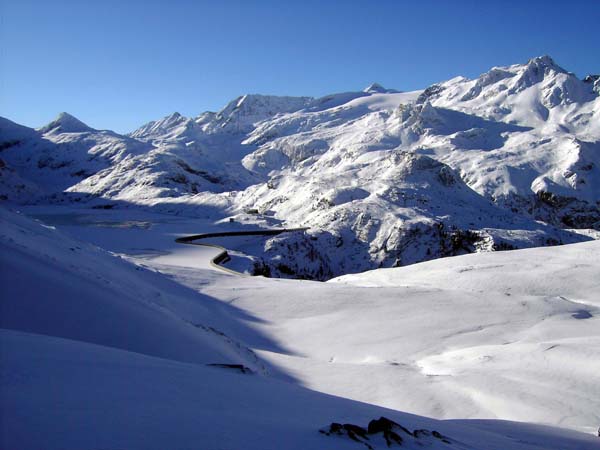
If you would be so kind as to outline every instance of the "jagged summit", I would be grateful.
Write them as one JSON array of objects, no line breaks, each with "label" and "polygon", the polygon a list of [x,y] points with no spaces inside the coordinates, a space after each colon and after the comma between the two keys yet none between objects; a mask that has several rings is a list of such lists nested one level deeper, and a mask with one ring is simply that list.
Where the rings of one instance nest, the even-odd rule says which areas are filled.
[{"label": "jagged summit", "polygon": [[236,132],[246,132],[252,129],[255,124],[261,121],[282,113],[288,113],[300,110],[310,105],[315,100],[311,97],[276,96],[274,95],[248,94],[239,97],[230,102],[214,116],[213,120],[204,127],[207,132],[223,131]]},{"label": "jagged summit", "polygon": [[141,139],[153,139],[161,137],[170,132],[175,128],[179,128],[192,122],[192,120],[182,115],[178,112],[175,112],[160,119],[146,123],[141,127],[129,134],[130,137]]},{"label": "jagged summit", "polygon": [[399,91],[394,89],[390,89],[384,88],[381,84],[377,83],[372,83],[364,89],[363,88],[363,92],[371,94],[376,93],[397,93],[401,91]]},{"label": "jagged summit", "polygon": [[95,130],[70,114],[65,112],[61,112],[56,119],[38,130],[43,133],[53,132],[66,133],[74,133],[94,131]]},{"label": "jagged summit", "polygon": [[567,73],[567,71],[561,67],[548,55],[541,55],[543,56],[534,57],[528,61],[527,65],[531,67],[537,67],[543,69],[550,69],[558,72]]},{"label": "jagged summit", "polygon": [[175,120],[183,116],[178,112],[174,112],[168,116],[167,117]]}]

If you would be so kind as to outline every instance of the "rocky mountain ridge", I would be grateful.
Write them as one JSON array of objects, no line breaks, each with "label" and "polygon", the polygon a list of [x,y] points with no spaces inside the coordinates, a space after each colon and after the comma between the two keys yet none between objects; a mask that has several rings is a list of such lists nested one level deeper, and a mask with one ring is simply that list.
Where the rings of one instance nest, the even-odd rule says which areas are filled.
[{"label": "rocky mountain ridge", "polygon": [[0,123],[0,195],[9,202],[112,202],[192,215],[212,211],[216,218],[256,211],[268,222],[312,227],[306,236],[275,236],[250,258],[259,269],[272,275],[322,279],[377,267],[401,265],[462,253],[574,242],[584,238],[565,229],[600,228],[600,105],[597,76],[580,80],[545,55],[523,64],[494,68],[472,80],[460,76],[416,92],[401,92],[374,84],[360,92],[333,94],[322,98],[249,95],[238,97],[219,111],[188,118],[176,113],[149,123],[125,136],[93,129],[66,113],[36,131],[3,119]]}]

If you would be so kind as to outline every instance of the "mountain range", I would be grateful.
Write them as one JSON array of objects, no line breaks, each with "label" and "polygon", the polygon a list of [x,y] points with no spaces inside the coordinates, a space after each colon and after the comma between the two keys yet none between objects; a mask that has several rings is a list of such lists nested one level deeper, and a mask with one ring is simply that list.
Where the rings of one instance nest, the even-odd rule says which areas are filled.
[{"label": "mountain range", "polygon": [[263,226],[310,226],[308,233],[275,236],[250,251],[247,263],[255,272],[275,276],[324,280],[373,268],[401,266],[445,256],[467,253],[569,243],[591,239],[579,229],[600,228],[600,77],[579,78],[559,66],[548,55],[507,67],[496,67],[474,79],[459,77],[417,91],[403,92],[373,83],[363,91],[338,93],[319,98],[244,95],[227,104],[222,110],[187,118],[178,113],[148,123],[125,135],[92,128],[65,112],[43,128],[33,129],[0,118],[0,195],[4,202],[26,204],[37,203],[76,204],[112,208],[140,207],[175,214],[257,222]]}]

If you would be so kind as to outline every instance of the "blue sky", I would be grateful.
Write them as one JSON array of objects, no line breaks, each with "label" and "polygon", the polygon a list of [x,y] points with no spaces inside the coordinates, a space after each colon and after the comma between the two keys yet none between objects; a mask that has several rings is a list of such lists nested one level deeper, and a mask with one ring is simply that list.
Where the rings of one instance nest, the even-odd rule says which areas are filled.
[{"label": "blue sky", "polygon": [[350,1],[242,1],[124,0],[118,1],[0,0],[0,115],[35,128],[48,122],[61,111],[68,111],[93,127],[128,132],[146,122],[176,111],[192,117],[206,110],[218,110],[230,100],[244,93],[319,96],[334,92],[359,90],[374,81],[400,90],[415,90],[460,74],[473,78],[493,66],[525,62],[531,57],[549,53],[558,64],[580,76],[600,72],[598,29],[600,22],[600,1]]}]

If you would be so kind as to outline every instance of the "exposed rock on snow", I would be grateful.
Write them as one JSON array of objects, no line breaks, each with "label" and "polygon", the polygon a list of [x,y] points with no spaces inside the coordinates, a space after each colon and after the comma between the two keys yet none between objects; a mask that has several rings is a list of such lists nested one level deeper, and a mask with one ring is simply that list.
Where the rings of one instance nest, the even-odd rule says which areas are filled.
[{"label": "exposed rock on snow", "polygon": [[[369,449],[402,447],[407,445],[411,446],[421,447],[425,446],[429,448],[458,448],[462,449],[466,448],[458,443],[454,443],[447,437],[436,431],[431,431],[424,429],[419,429],[412,432],[403,426],[385,417],[381,417],[370,421],[367,428],[352,424],[331,423],[329,427],[319,430],[322,433],[328,436],[333,436],[346,437],[353,441],[362,444]],[[447,444],[442,446],[439,444]]]}]

